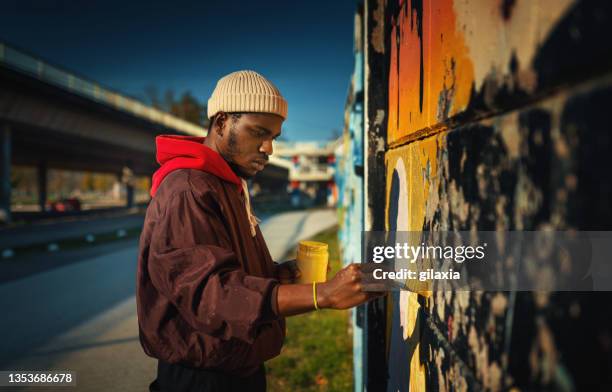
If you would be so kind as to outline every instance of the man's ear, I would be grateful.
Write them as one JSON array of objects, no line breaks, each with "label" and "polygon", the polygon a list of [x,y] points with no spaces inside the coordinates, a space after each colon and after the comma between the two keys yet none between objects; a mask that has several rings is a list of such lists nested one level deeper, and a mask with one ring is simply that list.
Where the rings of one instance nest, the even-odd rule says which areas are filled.
[{"label": "man's ear", "polygon": [[227,121],[228,117],[227,113],[223,112],[218,112],[215,118],[216,126],[217,124],[216,131],[218,135],[218,136],[222,137],[223,135],[225,125]]}]

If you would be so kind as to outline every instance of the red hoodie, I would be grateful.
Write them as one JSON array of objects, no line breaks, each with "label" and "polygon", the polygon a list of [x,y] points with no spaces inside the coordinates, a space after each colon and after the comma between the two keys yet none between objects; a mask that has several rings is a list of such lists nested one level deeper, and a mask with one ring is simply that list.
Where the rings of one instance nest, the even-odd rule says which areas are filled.
[{"label": "red hoodie", "polygon": [[153,175],[150,194],[153,198],[156,192],[164,178],[173,171],[179,169],[195,169],[210,173],[226,181],[236,184],[238,188],[242,191],[241,181],[220,154],[203,144],[205,137],[169,135],[161,135],[156,137],[157,154],[156,155],[157,161],[161,166]]}]

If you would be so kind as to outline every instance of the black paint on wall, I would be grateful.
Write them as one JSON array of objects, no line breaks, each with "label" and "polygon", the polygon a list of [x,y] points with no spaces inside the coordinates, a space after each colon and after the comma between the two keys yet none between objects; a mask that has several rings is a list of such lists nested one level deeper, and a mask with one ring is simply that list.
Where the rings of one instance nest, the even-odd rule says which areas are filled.
[{"label": "black paint on wall", "polygon": [[[445,154],[448,161],[438,186],[438,199],[448,201],[451,183],[459,190],[464,200],[450,203],[449,219],[446,223],[441,210],[434,211],[432,222],[424,222],[424,229],[440,228],[444,224],[451,230],[534,230],[546,225],[556,230],[609,230],[612,225],[612,137],[609,122],[609,112],[612,102],[612,88],[599,88],[590,82],[597,78],[608,86],[612,63],[612,40],[608,39],[609,22],[612,16],[612,1],[594,0],[576,2],[555,26],[547,39],[539,47],[532,64],[519,64],[515,54],[508,64],[509,73],[500,86],[498,79],[488,78],[480,91],[474,85],[468,109],[445,122],[447,128]],[[479,387],[482,366],[466,331],[475,330],[478,341],[485,345],[488,363],[496,362],[501,368],[501,390],[515,386],[522,390],[612,390],[612,293],[560,292],[547,294],[529,292],[503,293],[486,292],[479,294],[470,292],[468,308],[462,310],[467,318],[465,329],[453,330],[453,316],[457,307],[457,294],[443,301],[443,320],[427,306],[435,299],[418,298],[422,304],[418,324],[421,348],[418,354],[426,365],[428,390],[441,390],[440,379],[452,382],[449,370],[458,364],[465,367],[456,378],[467,377],[470,391]],[[388,366],[390,378],[387,390],[409,390],[407,385],[411,342],[404,341],[400,335],[398,297],[392,297],[392,320],[388,362],[372,357],[368,364],[382,375],[381,364]],[[417,17],[414,23],[422,42],[422,2],[391,2],[385,6],[385,46],[398,45],[398,37],[390,37],[390,27],[400,12],[411,12]],[[371,119],[387,103],[388,75],[380,74],[369,82],[377,104],[366,108]],[[399,178],[395,172],[391,182],[388,222],[390,231],[396,228]],[[524,91],[520,73],[530,67],[534,68],[537,84],[534,91]],[[519,131],[510,136],[518,146],[518,156],[506,146],[508,117]],[[502,1],[500,10],[503,21],[513,19],[514,1]],[[588,262],[572,257],[572,270],[580,276],[587,273]],[[493,314],[493,299],[500,295],[507,303],[505,311]],[[368,335],[380,336],[381,326],[375,326],[370,317]],[[388,51],[371,64],[388,67]],[[445,358],[438,365],[429,353],[445,352]],[[593,281],[587,275],[576,287],[586,288]],[[420,109],[423,104],[423,68],[421,64]],[[558,98],[552,106],[539,104],[550,97],[568,97]],[[469,206],[467,218],[453,208]],[[378,204],[371,210],[384,217],[384,207]],[[469,380],[468,374],[474,374],[478,380]],[[367,188],[374,195],[378,190]]]},{"label": "black paint on wall", "polygon": [[[385,210],[386,200],[386,176],[385,157],[387,138],[388,95],[388,83],[390,40],[391,25],[390,20],[396,2],[392,1],[388,6],[385,0],[373,0],[367,2],[369,18],[365,22],[367,33],[362,35],[368,48],[366,63],[369,70],[365,84],[371,88],[366,89],[368,104],[364,109],[368,116],[369,122],[364,124],[368,147],[365,158],[368,166],[368,174],[365,185],[368,196],[368,204],[364,206],[370,213],[371,219],[370,226],[365,230],[385,230],[385,214],[378,213]],[[385,391],[387,387],[388,372],[386,345],[386,319],[387,297],[371,301],[364,305],[367,323],[365,330],[364,343],[364,357],[363,362],[366,366],[363,372],[364,382],[368,391]],[[376,51],[370,41],[376,39],[373,35],[374,31],[382,31],[382,52]],[[380,6],[384,12],[373,18]]]},{"label": "black paint on wall", "polygon": [[612,42],[610,38],[610,21],[612,17],[612,2],[605,0],[582,0],[575,3],[562,19],[558,23],[538,51],[534,59],[533,66],[536,72],[538,80],[538,90],[547,90],[562,85],[584,81],[598,76],[612,69]]}]

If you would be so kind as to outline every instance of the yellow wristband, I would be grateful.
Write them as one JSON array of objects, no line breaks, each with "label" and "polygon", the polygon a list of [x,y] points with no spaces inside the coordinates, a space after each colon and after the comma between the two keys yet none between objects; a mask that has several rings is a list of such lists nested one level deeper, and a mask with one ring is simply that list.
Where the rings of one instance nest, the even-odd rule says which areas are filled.
[{"label": "yellow wristband", "polygon": [[316,287],[316,282],[313,282],[313,301],[315,310],[319,310],[318,303],[317,304]]}]

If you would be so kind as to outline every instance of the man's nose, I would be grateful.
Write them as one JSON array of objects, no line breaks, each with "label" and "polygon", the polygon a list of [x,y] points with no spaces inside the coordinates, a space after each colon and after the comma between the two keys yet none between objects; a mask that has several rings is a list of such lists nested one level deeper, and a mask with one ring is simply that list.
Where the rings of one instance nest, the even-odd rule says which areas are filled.
[{"label": "man's nose", "polygon": [[273,142],[272,140],[268,140],[263,142],[260,148],[260,152],[263,152],[267,154],[268,155],[272,155],[273,151]]}]

